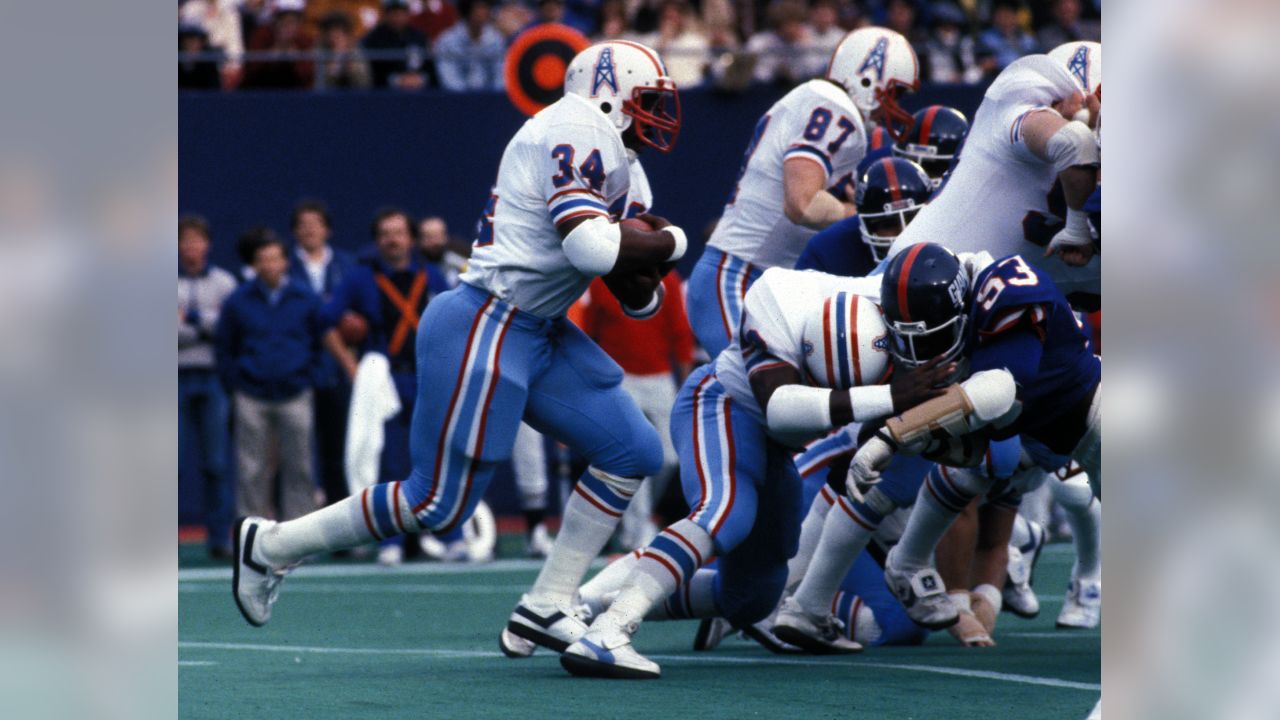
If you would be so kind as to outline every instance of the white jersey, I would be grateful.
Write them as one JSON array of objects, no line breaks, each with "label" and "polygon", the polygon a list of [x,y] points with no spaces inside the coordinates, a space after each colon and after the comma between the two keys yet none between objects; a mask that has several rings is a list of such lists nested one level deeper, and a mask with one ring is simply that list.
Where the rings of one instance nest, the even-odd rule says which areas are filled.
[{"label": "white jersey", "polygon": [[582,273],[566,258],[556,225],[575,218],[594,216],[617,218],[647,210],[652,200],[648,183],[639,161],[631,159],[616,128],[604,114],[578,95],[567,95],[527,121],[508,144],[501,159],[496,183],[481,220],[469,266],[461,281],[487,291],[522,310],[547,318],[559,317],[585,292],[593,277]]},{"label": "white jersey", "polygon": [[[843,290],[879,303],[880,277],[852,278],[827,274],[818,271],[774,268],[764,272],[748,291],[744,302],[740,327],[730,346],[717,357],[715,370],[717,378],[733,400],[763,423],[765,418],[756,401],[750,385],[749,375],[780,361],[790,365],[805,376],[805,354],[814,350],[805,346],[803,332],[805,320],[824,299]],[[743,353],[740,337],[749,337],[755,335],[752,350]],[[767,352],[759,351],[761,345]]]},{"label": "white jersey", "polygon": [[760,267],[793,267],[809,240],[817,231],[792,223],[784,214],[783,162],[794,157],[809,158],[823,167],[828,186],[854,171],[866,153],[866,133],[859,112],[845,92],[830,81],[815,79],[798,86],[771,107],[758,123],[744,157],[737,184],[709,241],[709,245]]},{"label": "white jersey", "polygon": [[1065,67],[1043,55],[1030,55],[1009,64],[988,89],[974,119],[957,164],[942,190],[925,206],[892,245],[889,257],[918,242],[935,242],[957,252],[988,251],[994,258],[1018,254],[1049,275],[1065,294],[1080,291],[1100,294],[1099,257],[1082,268],[1071,268],[1056,258],[1043,258],[1044,248],[1028,241],[1024,236],[1023,221],[1031,212],[1048,213],[1048,197],[1058,177],[1052,164],[1029,151],[1019,130],[1025,117],[1079,91],[1079,86]]}]

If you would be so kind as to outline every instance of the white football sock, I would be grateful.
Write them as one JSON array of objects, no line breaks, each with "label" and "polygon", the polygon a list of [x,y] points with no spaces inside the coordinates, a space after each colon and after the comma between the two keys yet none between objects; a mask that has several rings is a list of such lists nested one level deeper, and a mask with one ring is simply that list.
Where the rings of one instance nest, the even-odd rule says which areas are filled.
[{"label": "white football sock", "polygon": [[568,604],[593,560],[600,552],[613,533],[635,490],[642,480],[638,478],[621,478],[589,467],[575,486],[565,507],[560,530],[544,565],[529,594],[532,603],[542,605]]},{"label": "white football sock", "polygon": [[616,595],[624,586],[624,582],[638,561],[641,551],[637,550],[625,554],[611,562],[592,578],[578,589],[578,599],[590,607],[593,615],[597,615],[607,609]]},{"label": "white football sock", "polygon": [[798,550],[795,556],[789,560],[786,592],[793,592],[806,573],[820,540],[825,519],[833,505],[835,495],[829,487],[824,485],[814,499],[802,523]]},{"label": "white football sock", "polygon": [[656,607],[679,589],[709,557],[712,550],[712,541],[706,531],[692,521],[684,518],[663,530],[643,552],[626,581],[625,586],[600,620],[622,627],[638,623]]},{"label": "white football sock", "polygon": [[269,567],[280,568],[297,563],[313,554],[343,550],[420,529],[407,500],[399,490],[399,482],[372,486],[355,495],[296,519],[276,524],[260,533],[255,544],[255,552]]},{"label": "white football sock", "polygon": [[1028,520],[1022,515],[1018,513],[1015,518],[1010,538],[1009,545],[1021,549],[1031,543],[1032,539],[1031,528]]},{"label": "white football sock", "polygon": [[714,583],[718,574],[718,570],[702,568],[698,570],[662,602],[654,606],[645,617],[646,620],[700,619],[717,617],[719,613],[714,601]]},{"label": "white football sock", "polygon": [[973,499],[987,490],[993,481],[976,472],[938,466],[931,471],[922,485],[900,540],[893,550],[894,563],[901,568],[917,569],[929,565],[931,556],[937,544],[958,515]]},{"label": "white football sock", "polygon": [[820,540],[809,568],[794,593],[794,598],[805,611],[822,617],[831,612],[832,601],[840,585],[858,555],[868,544],[883,515],[868,510],[864,503],[858,503],[856,508],[846,497],[839,497],[824,523]]},{"label": "white football sock", "polygon": [[1076,552],[1076,561],[1072,577],[1093,580],[1099,578],[1101,573],[1101,503],[1093,497],[1091,489],[1084,475],[1077,475],[1066,481],[1056,482],[1053,487],[1054,498],[1064,509],[1067,521],[1071,528]]}]

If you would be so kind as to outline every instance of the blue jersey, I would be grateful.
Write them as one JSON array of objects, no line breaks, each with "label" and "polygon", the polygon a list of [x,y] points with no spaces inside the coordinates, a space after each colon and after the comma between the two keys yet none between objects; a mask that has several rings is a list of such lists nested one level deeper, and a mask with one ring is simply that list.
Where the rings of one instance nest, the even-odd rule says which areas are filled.
[{"label": "blue jersey", "polygon": [[1020,432],[1040,441],[1057,453],[1069,454],[1084,430],[1089,400],[1100,381],[1101,361],[1095,354],[1088,334],[1060,291],[1047,274],[1036,270],[1016,254],[995,261],[977,275],[970,314],[971,352],[971,372],[1002,367],[1013,373],[1023,410],[1015,423],[998,437]]},{"label": "blue jersey", "polygon": [[863,277],[871,273],[877,264],[872,255],[870,247],[863,241],[858,216],[853,216],[837,222],[823,230],[810,239],[796,264],[796,270],[818,270],[825,273],[848,277]]}]

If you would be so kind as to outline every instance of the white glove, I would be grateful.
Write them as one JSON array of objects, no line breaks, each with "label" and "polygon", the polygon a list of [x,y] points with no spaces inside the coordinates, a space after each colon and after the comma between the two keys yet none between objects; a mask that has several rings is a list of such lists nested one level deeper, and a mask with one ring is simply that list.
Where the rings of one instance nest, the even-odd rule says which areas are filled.
[{"label": "white glove", "polygon": [[880,471],[887,466],[895,453],[890,444],[878,436],[873,436],[860,447],[852,458],[846,480],[846,492],[850,499],[860,503],[863,499],[862,490],[878,483],[881,478]]},{"label": "white glove", "polygon": [[1087,213],[1081,210],[1068,209],[1065,226],[1051,239],[1044,256],[1048,257],[1066,250],[1079,250],[1085,252],[1085,263],[1094,253],[1094,240],[1089,226]]}]

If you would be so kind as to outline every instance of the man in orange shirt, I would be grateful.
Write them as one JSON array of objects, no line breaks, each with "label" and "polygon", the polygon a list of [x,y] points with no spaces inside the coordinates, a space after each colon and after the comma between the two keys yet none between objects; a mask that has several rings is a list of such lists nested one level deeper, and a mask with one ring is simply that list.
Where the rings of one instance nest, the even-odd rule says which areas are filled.
[{"label": "man in orange shirt", "polygon": [[660,474],[647,479],[635,496],[621,523],[620,540],[628,549],[643,547],[656,535],[658,528],[652,521],[653,504],[662,494],[678,462],[669,431],[671,411],[679,385],[692,369],[693,337],[686,314],[682,280],[673,272],[664,277],[665,299],[657,315],[645,320],[635,320],[624,315],[620,305],[600,278],[595,279],[575,310],[569,316],[623,368],[625,374],[622,386],[635,400],[646,417],[657,429],[663,445],[664,461]]}]

